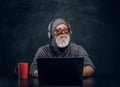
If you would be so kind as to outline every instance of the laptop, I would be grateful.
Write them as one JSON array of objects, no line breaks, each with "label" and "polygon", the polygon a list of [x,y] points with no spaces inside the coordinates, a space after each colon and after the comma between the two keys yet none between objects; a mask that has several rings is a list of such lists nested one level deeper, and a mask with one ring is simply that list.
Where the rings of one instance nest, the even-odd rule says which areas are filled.
[{"label": "laptop", "polygon": [[38,70],[39,80],[40,85],[82,85],[83,73],[83,68],[84,58],[82,57],[76,58],[72,58],[58,57],[60,58],[56,57],[58,58],[38,58],[37,63]]}]

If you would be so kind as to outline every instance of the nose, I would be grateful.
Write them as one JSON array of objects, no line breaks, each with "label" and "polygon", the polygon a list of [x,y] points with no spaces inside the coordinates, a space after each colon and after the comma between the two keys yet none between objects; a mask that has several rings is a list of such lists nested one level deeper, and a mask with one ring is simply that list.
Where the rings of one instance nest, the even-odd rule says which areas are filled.
[{"label": "nose", "polygon": [[62,30],[63,35],[65,32],[65,30]]}]

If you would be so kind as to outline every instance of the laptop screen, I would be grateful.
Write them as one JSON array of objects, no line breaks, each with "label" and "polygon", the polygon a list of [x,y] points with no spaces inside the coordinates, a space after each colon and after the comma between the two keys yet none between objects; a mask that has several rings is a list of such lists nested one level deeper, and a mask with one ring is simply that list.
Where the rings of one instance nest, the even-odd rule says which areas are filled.
[{"label": "laptop screen", "polygon": [[39,80],[41,85],[80,85],[82,84],[83,72],[83,67],[84,59],[83,57],[79,58],[74,58],[58,57],[60,58],[56,57],[58,58],[38,58],[37,62],[38,70]]}]

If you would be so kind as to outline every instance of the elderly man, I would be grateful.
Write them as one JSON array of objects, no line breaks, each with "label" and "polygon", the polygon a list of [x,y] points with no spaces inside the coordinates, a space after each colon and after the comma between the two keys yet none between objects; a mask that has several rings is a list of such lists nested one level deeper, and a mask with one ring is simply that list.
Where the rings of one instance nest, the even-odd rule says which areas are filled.
[{"label": "elderly man", "polygon": [[87,53],[83,47],[74,43],[72,43],[70,38],[71,38],[72,31],[70,26],[68,22],[63,19],[56,19],[54,20],[49,24],[48,29],[48,36],[51,41],[51,43],[44,46],[40,47],[36,54],[30,67],[30,74],[35,77],[38,77],[37,61],[38,58],[51,57],[74,57],[72,58],[82,56],[84,57],[84,64],[83,73],[83,77],[88,77],[93,75],[94,73],[95,66],[94,65],[89,57],[88,53]]}]

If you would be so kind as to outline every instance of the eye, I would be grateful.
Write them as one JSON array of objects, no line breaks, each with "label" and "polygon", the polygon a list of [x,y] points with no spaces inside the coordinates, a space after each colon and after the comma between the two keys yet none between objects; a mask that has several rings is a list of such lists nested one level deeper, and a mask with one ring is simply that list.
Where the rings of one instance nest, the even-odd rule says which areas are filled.
[{"label": "eye", "polygon": [[64,34],[62,33],[67,34],[69,33],[69,29],[67,28],[60,28],[53,31],[56,32],[57,35]]},{"label": "eye", "polygon": [[55,30],[55,32],[61,32],[61,30]]}]

